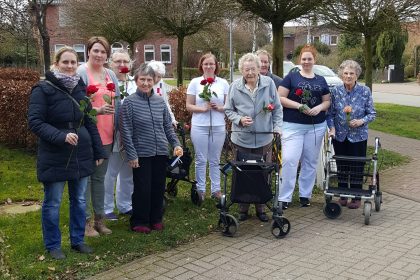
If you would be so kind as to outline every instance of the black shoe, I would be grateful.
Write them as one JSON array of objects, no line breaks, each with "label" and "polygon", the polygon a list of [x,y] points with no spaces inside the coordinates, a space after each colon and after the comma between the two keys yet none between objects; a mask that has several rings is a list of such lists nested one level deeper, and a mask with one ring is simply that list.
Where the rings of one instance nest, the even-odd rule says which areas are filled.
[{"label": "black shoe", "polygon": [[300,197],[300,203],[301,207],[309,207],[311,205],[309,199],[304,197]]},{"label": "black shoe", "polygon": [[287,202],[281,202],[282,204],[282,209],[284,210],[288,209],[289,205],[289,203]]},{"label": "black shoe", "polygon": [[269,220],[269,219],[265,212],[259,213],[257,212],[256,216],[258,217],[261,222],[268,222]]},{"label": "black shoe", "polygon": [[93,249],[86,245],[87,244],[81,243],[83,244],[76,245],[72,245],[71,248],[76,251],[80,253],[88,254],[93,253]]},{"label": "black shoe", "polygon": [[240,212],[239,215],[239,221],[244,221],[250,218],[250,215],[246,212]]},{"label": "black shoe", "polygon": [[55,250],[50,250],[49,253],[52,258],[58,260],[65,259],[66,257],[62,250],[60,249],[53,249]]}]

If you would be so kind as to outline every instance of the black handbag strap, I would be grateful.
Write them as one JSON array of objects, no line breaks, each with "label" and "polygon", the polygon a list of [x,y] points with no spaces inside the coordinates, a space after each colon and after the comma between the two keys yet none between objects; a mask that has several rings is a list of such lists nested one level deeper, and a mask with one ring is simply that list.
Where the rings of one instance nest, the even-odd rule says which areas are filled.
[{"label": "black handbag strap", "polygon": [[58,90],[66,94],[66,96],[70,98],[79,108],[80,106],[79,102],[77,102],[77,100],[68,93],[70,92],[67,92],[64,90],[60,88],[51,82],[47,80],[45,80],[46,83]]}]

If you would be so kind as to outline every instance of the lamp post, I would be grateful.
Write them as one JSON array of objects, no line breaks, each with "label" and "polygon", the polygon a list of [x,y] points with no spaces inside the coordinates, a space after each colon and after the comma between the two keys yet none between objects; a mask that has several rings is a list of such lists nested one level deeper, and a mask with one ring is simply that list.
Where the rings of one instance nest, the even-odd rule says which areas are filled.
[{"label": "lamp post", "polygon": [[229,52],[230,70],[230,80],[231,84],[233,82],[234,64],[233,50],[232,35],[233,23],[233,19],[231,18],[229,18]]}]

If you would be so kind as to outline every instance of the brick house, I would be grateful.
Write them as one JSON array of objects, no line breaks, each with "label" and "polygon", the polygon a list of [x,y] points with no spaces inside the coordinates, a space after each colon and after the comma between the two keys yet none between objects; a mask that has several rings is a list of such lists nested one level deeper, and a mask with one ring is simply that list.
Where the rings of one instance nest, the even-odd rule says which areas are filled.
[{"label": "brick house", "polygon": [[305,26],[290,26],[284,27],[284,56],[294,51],[294,49],[300,45],[306,44],[308,41],[313,42],[321,42],[329,46],[333,52],[337,47],[340,35],[339,31],[326,25],[321,25],[319,26],[313,26],[309,28]]},{"label": "brick house", "polygon": [[[53,4],[48,7],[46,21],[50,38],[50,44],[51,56],[54,56],[55,52],[65,45],[72,46],[76,51],[78,53],[79,63],[84,63],[88,60],[87,53],[87,48],[86,43],[88,38],[82,36],[69,24],[69,20],[66,14],[64,7],[59,4],[63,1],[58,0],[53,2]],[[166,76],[172,76],[173,71],[176,67],[177,59],[176,55],[177,49],[177,38],[172,38],[164,37],[158,33],[151,33],[149,37],[136,43],[133,52],[134,67],[138,66],[142,63],[154,60],[162,61],[166,66]],[[112,50],[123,48],[127,48],[127,44],[123,42],[110,42]]]}]

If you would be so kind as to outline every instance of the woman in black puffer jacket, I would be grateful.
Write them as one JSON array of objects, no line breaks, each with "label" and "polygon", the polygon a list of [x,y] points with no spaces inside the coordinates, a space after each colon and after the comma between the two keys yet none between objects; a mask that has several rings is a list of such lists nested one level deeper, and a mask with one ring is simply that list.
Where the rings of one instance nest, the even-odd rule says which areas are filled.
[{"label": "woman in black puffer jacket", "polygon": [[88,177],[93,173],[95,165],[101,164],[106,155],[103,149],[99,134],[95,124],[89,117],[80,110],[80,100],[86,100],[86,86],[76,73],[77,65],[77,53],[71,47],[66,47],[59,50],[56,54],[52,71],[47,71],[45,81],[41,81],[32,89],[28,115],[28,119],[30,130],[38,136],[37,176],[39,181],[44,184],[44,200],[42,208],[42,224],[44,244],[52,257],[56,259],[66,258],[61,249],[61,233],[59,227],[59,212],[64,186],[67,180],[69,189],[70,211],[70,235],[71,247],[75,250],[82,253],[89,253],[93,250],[84,244],[85,216],[85,193]]}]

